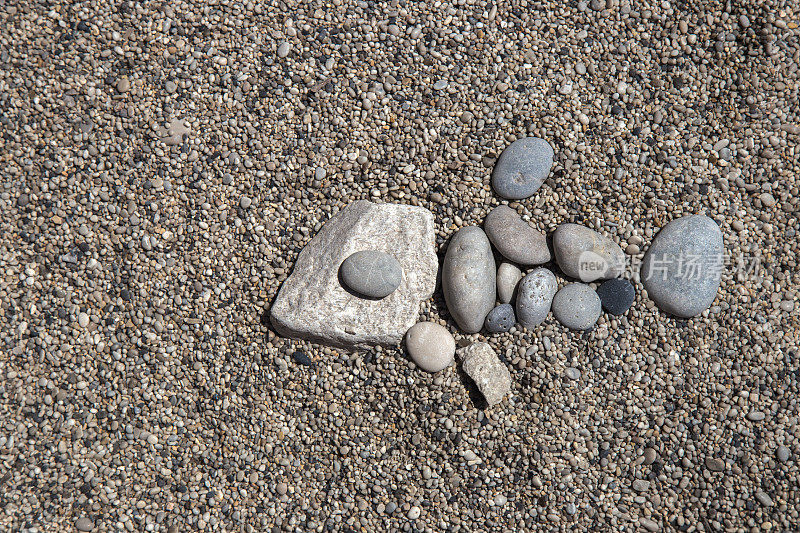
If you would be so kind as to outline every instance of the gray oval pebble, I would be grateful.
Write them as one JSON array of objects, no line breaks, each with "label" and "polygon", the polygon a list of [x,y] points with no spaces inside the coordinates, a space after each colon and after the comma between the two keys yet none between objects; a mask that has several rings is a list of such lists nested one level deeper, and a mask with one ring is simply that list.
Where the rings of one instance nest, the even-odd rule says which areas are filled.
[{"label": "gray oval pebble", "polygon": [[553,298],[552,306],[553,314],[560,323],[566,327],[576,330],[587,330],[592,328],[598,320],[601,313],[601,302],[597,294],[590,286],[580,283],[571,283],[562,288]]},{"label": "gray oval pebble", "polygon": [[513,306],[507,303],[499,305],[490,311],[485,320],[485,326],[486,330],[492,333],[500,333],[509,331],[515,325],[515,315]]},{"label": "gray oval pebble", "polygon": [[84,532],[90,532],[94,530],[95,526],[92,520],[86,517],[81,517],[76,520],[75,525],[77,531]]},{"label": "gray oval pebble", "polygon": [[469,226],[461,229],[453,236],[446,252],[442,270],[442,288],[448,311],[460,328],[467,333],[476,333],[482,329],[486,316],[493,309],[496,299],[496,272],[494,259],[489,241],[482,229],[475,226]]},{"label": "gray oval pebble", "polygon": [[589,228],[577,224],[567,223],[559,226],[553,234],[553,245],[556,261],[563,272],[568,276],[586,282],[617,277],[623,273],[625,268],[625,257],[621,248],[609,238]]},{"label": "gray oval pebble", "polygon": [[660,309],[668,313],[685,318],[693,317],[701,313],[711,305],[715,298],[720,284],[723,267],[724,251],[722,234],[718,225],[711,219],[702,215],[692,215],[675,219],[659,231],[644,258],[641,269],[641,280],[650,297]]},{"label": "gray oval pebble", "polygon": [[548,142],[543,139],[534,137],[525,137],[515,141],[502,152],[494,168],[492,176],[492,185],[498,195],[508,200],[528,198],[537,191],[548,176],[553,165],[554,153],[553,149]]},{"label": "gray oval pebble", "polygon": [[292,46],[291,43],[285,41],[281,43],[280,43],[277,50],[277,54],[279,58],[283,58],[287,57],[290,51]]},{"label": "gray oval pebble", "polygon": [[362,295],[372,298],[384,298],[396,290],[402,281],[402,269],[398,261],[392,256],[384,252],[373,250],[364,250],[352,254],[344,260],[340,268],[340,273],[343,283],[350,289]]},{"label": "gray oval pebble", "polygon": [[523,278],[520,282],[517,290],[516,311],[517,321],[526,328],[531,329],[542,323],[545,319],[550,310],[552,301],[557,289],[557,281],[554,275],[550,270],[541,267],[534,270]]},{"label": "gray oval pebble", "polygon": [[790,451],[788,447],[782,445],[777,447],[776,455],[779,461],[783,462],[787,462],[790,457]]}]

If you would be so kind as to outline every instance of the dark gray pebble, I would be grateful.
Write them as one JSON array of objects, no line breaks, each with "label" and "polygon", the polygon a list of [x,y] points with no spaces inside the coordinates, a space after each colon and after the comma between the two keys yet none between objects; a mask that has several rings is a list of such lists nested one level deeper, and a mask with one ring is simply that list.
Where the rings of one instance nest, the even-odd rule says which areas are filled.
[{"label": "dark gray pebble", "polygon": [[603,308],[609,313],[618,316],[623,314],[630,308],[634,301],[635,297],[635,290],[632,284],[628,280],[617,278],[615,279],[607,280],[598,287],[597,292]]},{"label": "dark gray pebble", "polygon": [[515,315],[513,306],[507,303],[499,305],[490,311],[486,318],[485,325],[486,330],[492,333],[500,333],[509,331],[515,323]]}]

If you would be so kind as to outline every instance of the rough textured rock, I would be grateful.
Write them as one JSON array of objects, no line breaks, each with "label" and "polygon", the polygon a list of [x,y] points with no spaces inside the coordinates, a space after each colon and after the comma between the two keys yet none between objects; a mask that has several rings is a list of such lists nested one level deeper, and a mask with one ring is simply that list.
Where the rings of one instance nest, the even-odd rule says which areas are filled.
[{"label": "rough textured rock", "polygon": [[686,318],[698,315],[710,306],[716,297],[717,291],[720,285],[724,256],[724,249],[722,233],[718,225],[711,219],[703,215],[692,215],[675,219],[659,231],[644,258],[640,272],[642,282],[650,297],[660,309],[677,316]]},{"label": "rough textured rock", "polygon": [[500,304],[490,311],[485,320],[485,327],[488,332],[493,333],[500,333],[509,331],[515,325],[515,315],[513,306],[509,304]]},{"label": "rough textured rock", "polygon": [[528,198],[537,191],[548,176],[553,165],[554,151],[548,142],[541,138],[527,137],[516,140],[504,150],[498,159],[492,174],[492,184],[495,191],[499,196],[510,200]]},{"label": "rough textured rock", "polygon": [[601,311],[601,301],[595,290],[589,286],[581,283],[572,283],[565,286],[557,292],[552,301],[552,310],[555,317],[565,327],[576,330],[587,330],[592,328],[600,317]]},{"label": "rough textured rock", "polygon": [[589,228],[575,224],[567,223],[558,227],[553,234],[553,244],[556,261],[563,272],[568,276],[586,282],[617,277],[623,274],[625,270],[625,256],[621,248],[609,238],[604,236]]},{"label": "rough textured rock", "polygon": [[502,303],[510,303],[515,299],[518,285],[523,276],[521,270],[513,264],[504,262],[499,266],[497,274],[497,298]]},{"label": "rough textured rock", "polygon": [[[398,344],[408,329],[418,321],[420,302],[431,297],[435,288],[438,263],[435,248],[434,218],[432,213],[424,208],[391,204],[376,204],[363,200],[352,203],[328,221],[299,255],[292,273],[282,286],[271,308],[271,320],[278,333],[347,348]],[[368,300],[350,293],[339,283],[338,272],[342,261],[352,253],[366,249],[378,250],[393,255],[403,268],[404,277],[397,290],[382,300]]]},{"label": "rough textured rock", "polygon": [[345,259],[340,268],[340,273],[342,281],[347,287],[361,295],[373,298],[383,298],[395,291],[402,281],[402,269],[399,263],[392,255],[376,250],[365,250],[356,252]]},{"label": "rough textured rock", "polygon": [[406,347],[411,358],[421,369],[433,373],[438,372],[448,367],[454,362],[455,344],[454,338],[446,328],[433,322],[420,322],[411,327],[405,335]]},{"label": "rough textured rock", "polygon": [[616,278],[605,281],[601,284],[596,291],[600,299],[602,306],[608,313],[619,316],[625,313],[631,306],[635,299],[635,290],[632,284],[627,279]]},{"label": "rough textured rock", "polygon": [[541,267],[534,270],[523,278],[518,287],[516,305],[516,317],[518,322],[526,328],[531,329],[542,323],[545,319],[550,310],[552,300],[557,291],[557,281],[554,274],[548,269]]},{"label": "rough textured rock", "polygon": [[492,210],[486,217],[484,224],[484,229],[490,241],[501,254],[509,260],[522,265],[534,265],[548,262],[551,258],[545,235],[531,226],[513,209],[505,205],[501,205]]},{"label": "rough textured rock", "polygon": [[488,343],[478,342],[457,351],[458,356],[462,363],[463,370],[474,382],[490,406],[498,404],[511,389],[511,376],[507,368],[499,359]]},{"label": "rough textured rock", "polygon": [[461,229],[452,237],[445,256],[442,272],[442,285],[444,297],[450,314],[461,329],[467,333],[475,333],[481,330],[486,316],[494,306],[496,297],[496,272],[494,259],[489,241],[482,229],[475,226],[469,226]]}]

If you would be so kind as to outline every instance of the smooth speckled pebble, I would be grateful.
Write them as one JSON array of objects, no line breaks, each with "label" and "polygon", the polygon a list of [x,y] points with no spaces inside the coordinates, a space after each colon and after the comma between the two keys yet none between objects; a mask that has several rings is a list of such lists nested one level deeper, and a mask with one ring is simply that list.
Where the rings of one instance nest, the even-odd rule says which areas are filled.
[{"label": "smooth speckled pebble", "polygon": [[476,333],[482,329],[486,316],[494,307],[496,299],[496,267],[489,240],[481,228],[474,226],[469,226],[460,229],[452,238],[446,252],[441,273],[443,294],[450,314],[462,330],[467,333]]},{"label": "smooth speckled pebble", "polygon": [[552,301],[557,289],[557,281],[553,273],[548,269],[541,267],[534,270],[523,278],[520,282],[517,290],[516,311],[517,320],[524,328],[532,329],[543,322],[550,310]]},{"label": "smooth speckled pebble", "polygon": [[521,270],[513,264],[504,262],[499,266],[497,274],[497,294],[498,300],[502,303],[511,303],[515,297],[518,285],[523,276]]},{"label": "smooth speckled pebble", "polygon": [[566,327],[575,330],[587,330],[592,328],[598,320],[601,313],[601,302],[596,292],[590,286],[580,283],[573,283],[565,286],[557,292],[553,299],[552,306],[553,314],[560,323]]},{"label": "smooth speckled pebble", "polygon": [[515,210],[505,205],[501,205],[492,210],[486,217],[484,224],[484,229],[490,241],[505,258],[513,262],[523,265],[534,265],[548,262],[551,258],[545,235],[525,221],[521,217]]}]

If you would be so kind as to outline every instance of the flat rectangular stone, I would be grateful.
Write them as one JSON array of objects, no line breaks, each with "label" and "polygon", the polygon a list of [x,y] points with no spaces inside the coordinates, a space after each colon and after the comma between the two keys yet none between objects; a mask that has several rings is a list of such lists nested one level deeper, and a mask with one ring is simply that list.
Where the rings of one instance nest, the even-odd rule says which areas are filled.
[{"label": "flat rectangular stone", "polygon": [[[439,262],[435,250],[434,216],[431,212],[421,207],[393,204],[377,204],[362,200],[351,204],[330,219],[300,253],[292,273],[282,286],[270,310],[271,322],[280,334],[350,349],[379,345],[392,346],[400,343],[406,331],[418,321],[421,302],[431,297],[435,289]],[[363,250],[378,250],[393,255],[402,266],[403,276],[400,285],[393,293],[380,300],[362,298],[344,288],[339,280],[339,266],[350,254]]]}]

